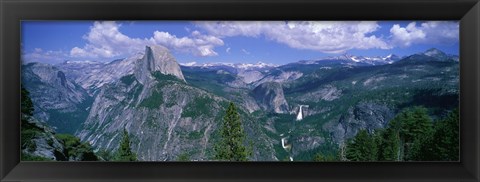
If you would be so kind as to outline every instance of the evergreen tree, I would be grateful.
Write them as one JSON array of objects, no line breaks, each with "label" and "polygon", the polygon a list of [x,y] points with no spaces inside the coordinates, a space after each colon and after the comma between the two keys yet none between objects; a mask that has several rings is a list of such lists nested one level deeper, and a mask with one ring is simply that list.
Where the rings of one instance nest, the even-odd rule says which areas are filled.
[{"label": "evergreen tree", "polygon": [[455,109],[444,119],[440,121],[436,124],[435,131],[433,135],[431,144],[433,144],[435,149],[435,153],[431,154],[438,160],[457,161],[459,160],[459,119],[459,113],[458,109]]},{"label": "evergreen tree", "polygon": [[[21,132],[20,131],[21,137],[20,136],[21,142],[21,149],[22,151],[26,149],[31,152],[35,150],[36,146],[35,140],[33,140],[39,133],[44,132],[44,129],[39,127],[34,124],[29,122],[28,120],[33,114],[34,109],[32,101],[29,96],[29,93],[22,85],[21,90],[21,128],[20,126]],[[50,160],[43,157],[33,155],[29,153],[21,152],[21,160],[27,161],[34,160]]]},{"label": "evergreen tree", "polygon": [[122,139],[119,148],[116,153],[115,158],[116,161],[137,161],[137,159],[136,154],[131,151],[130,145],[130,141],[128,133],[124,127],[124,129],[122,135]]},{"label": "evergreen tree", "polygon": [[22,84],[21,89],[21,113],[22,113],[28,116],[32,116],[33,114],[34,109],[32,100],[31,99],[29,96],[29,93],[23,86]]},{"label": "evergreen tree", "polygon": [[374,146],[375,144],[377,151],[376,149],[377,159],[378,159],[379,154],[380,156],[381,148],[380,148],[385,142],[384,135],[386,131],[383,129],[376,129],[370,136],[374,143]]},{"label": "evergreen tree", "polygon": [[424,147],[420,146],[423,142],[427,141],[432,133],[432,122],[427,112],[427,109],[423,107],[414,107],[409,109],[404,110],[400,113],[390,122],[389,127],[394,130],[398,132],[400,140],[400,160],[415,160],[419,158],[419,149]]},{"label": "evergreen tree", "polygon": [[427,112],[427,109],[423,107],[414,107],[412,113],[412,120],[407,124],[410,130],[411,134],[413,138],[411,141],[422,138],[426,136],[431,132],[432,132],[432,121]]},{"label": "evergreen tree", "polygon": [[221,140],[214,146],[215,154],[215,159],[219,160],[234,161],[247,161],[252,152],[250,148],[248,148],[244,145],[246,137],[244,132],[239,114],[234,104],[230,103],[226,111],[226,115],[223,117],[223,121],[220,130]]},{"label": "evergreen tree", "polygon": [[432,124],[431,118],[428,116],[426,108],[420,107],[413,107],[410,112],[411,117],[406,122],[405,128],[409,132],[405,134],[407,135],[405,142],[405,160],[410,160],[417,161],[421,160],[422,153],[427,153],[420,150],[425,150],[424,143],[428,141],[432,134],[433,129]]},{"label": "evergreen tree", "polygon": [[394,130],[389,128],[383,133],[382,134],[383,142],[379,145],[379,160],[382,161],[398,161],[399,159],[400,145],[400,140],[398,132]]},{"label": "evergreen tree", "polygon": [[406,159],[408,160],[415,161],[434,161],[435,159],[435,151],[434,147],[431,142],[432,142],[433,133],[428,133],[430,134],[425,135],[420,138],[418,138],[411,144],[411,148],[407,155]]},{"label": "evergreen tree", "polygon": [[353,161],[376,161],[377,159],[377,148],[376,143],[373,137],[368,134],[366,130],[360,130],[354,138],[347,143],[346,152],[346,156],[348,160]]},{"label": "evergreen tree", "polygon": [[64,147],[64,151],[63,152],[67,159],[67,160],[84,161],[96,161],[100,160],[98,158],[93,151],[93,150],[89,143],[83,142],[81,142],[79,138],[75,136],[68,134],[56,134],[55,137],[56,138],[62,143]]}]

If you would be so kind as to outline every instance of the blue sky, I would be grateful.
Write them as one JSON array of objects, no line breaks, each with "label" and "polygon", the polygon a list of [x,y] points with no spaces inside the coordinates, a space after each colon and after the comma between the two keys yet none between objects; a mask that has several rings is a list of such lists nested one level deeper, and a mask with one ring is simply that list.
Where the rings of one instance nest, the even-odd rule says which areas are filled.
[{"label": "blue sky", "polygon": [[128,57],[138,52],[143,52],[146,45],[163,45],[171,50],[178,62],[183,63],[193,62],[202,63],[224,62],[243,63],[253,63],[260,62],[276,64],[284,64],[301,60],[310,60],[330,56],[346,54],[365,56],[385,56],[392,53],[403,56],[425,51],[430,48],[437,48],[449,54],[458,54],[459,48],[459,25],[457,21],[347,21],[323,21],[319,22],[305,21],[276,21],[272,22],[264,21],[260,22],[250,21],[201,21],[197,22],[183,21],[70,21],[24,21],[22,25],[22,61],[27,62],[43,62],[55,64],[68,60],[79,61],[93,61],[108,62],[116,59]]}]

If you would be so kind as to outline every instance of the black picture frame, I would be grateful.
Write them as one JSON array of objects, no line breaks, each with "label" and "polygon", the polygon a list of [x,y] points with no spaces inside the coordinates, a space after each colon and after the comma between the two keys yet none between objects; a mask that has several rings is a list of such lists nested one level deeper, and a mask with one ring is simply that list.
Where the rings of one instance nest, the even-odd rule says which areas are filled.
[{"label": "black picture frame", "polygon": [[[480,147],[479,136],[480,54],[480,4],[478,0],[325,0],[165,0],[158,1],[148,0],[118,0],[114,1],[102,0],[0,0],[0,57],[0,181],[7,181],[228,181],[454,181],[471,182],[480,180]],[[20,107],[20,20],[460,20],[460,60],[461,75],[460,88],[461,140],[461,162],[410,162],[406,163],[386,162],[337,162],[315,163],[258,162],[250,163],[202,162],[122,162],[20,162],[20,139],[19,135]]]}]

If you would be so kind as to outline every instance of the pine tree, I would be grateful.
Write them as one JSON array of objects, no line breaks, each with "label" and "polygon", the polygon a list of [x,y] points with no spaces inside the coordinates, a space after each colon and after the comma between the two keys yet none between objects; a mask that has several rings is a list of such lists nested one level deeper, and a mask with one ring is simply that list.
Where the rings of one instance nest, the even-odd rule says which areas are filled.
[{"label": "pine tree", "polygon": [[34,109],[32,100],[31,99],[29,96],[29,93],[23,86],[22,84],[21,89],[21,112],[26,115],[28,116],[32,116],[33,114]]},{"label": "pine tree", "polygon": [[427,151],[422,152],[421,150],[426,150],[424,143],[428,141],[432,134],[433,130],[431,118],[428,116],[426,108],[420,107],[414,107],[409,111],[411,116],[406,122],[405,128],[407,128],[408,133],[406,133],[407,137],[405,141],[405,160],[418,161],[422,159],[422,153],[426,153]]},{"label": "pine tree", "polygon": [[458,161],[459,159],[459,118],[459,113],[458,109],[455,109],[444,119],[440,121],[436,125],[434,135],[433,134],[431,145],[433,143],[435,152],[434,155],[436,160]]},{"label": "pine tree", "polygon": [[379,146],[379,160],[384,161],[398,161],[399,159],[400,145],[400,140],[398,132],[392,129],[388,128],[382,135],[383,141]]},{"label": "pine tree", "polygon": [[416,161],[458,161],[459,157],[459,115],[458,110],[454,110],[445,118],[441,120],[436,122],[434,129],[429,131],[423,135],[419,136],[412,144],[412,148],[409,154],[409,159]]},{"label": "pine tree", "polygon": [[215,146],[215,159],[219,160],[234,161],[247,161],[252,152],[250,148],[248,148],[244,145],[246,137],[244,132],[239,114],[234,104],[230,103],[226,111],[226,115],[224,116],[220,131],[221,138],[219,142]]},{"label": "pine tree", "polygon": [[137,159],[136,154],[131,151],[130,144],[130,140],[128,134],[128,133],[125,128],[123,130],[121,143],[120,144],[119,148],[116,153],[115,158],[116,161],[137,161]]},{"label": "pine tree", "polygon": [[377,159],[381,152],[381,148],[380,148],[385,142],[384,135],[386,131],[383,129],[376,129],[370,136],[373,141],[376,148]]},{"label": "pine tree", "polygon": [[373,137],[368,134],[366,130],[360,130],[354,138],[347,143],[346,152],[346,156],[348,160],[353,161],[376,161],[377,159],[377,148],[376,143]]},{"label": "pine tree", "polygon": [[409,123],[413,138],[412,141],[423,137],[427,135],[431,132],[432,132],[432,121],[427,112],[427,109],[423,107],[415,107],[412,112],[413,118]]},{"label": "pine tree", "polygon": [[412,143],[411,148],[407,154],[407,160],[416,161],[434,161],[435,159],[435,154],[436,152],[431,142],[432,142],[433,133],[429,134],[417,139]]},{"label": "pine tree", "polygon": [[431,135],[433,131],[432,122],[427,112],[427,109],[423,107],[414,107],[409,109],[404,110],[400,113],[390,122],[389,127],[394,130],[398,132],[400,140],[400,156],[399,160],[417,160],[419,157],[419,149],[424,147],[420,146],[423,142],[427,141]]}]

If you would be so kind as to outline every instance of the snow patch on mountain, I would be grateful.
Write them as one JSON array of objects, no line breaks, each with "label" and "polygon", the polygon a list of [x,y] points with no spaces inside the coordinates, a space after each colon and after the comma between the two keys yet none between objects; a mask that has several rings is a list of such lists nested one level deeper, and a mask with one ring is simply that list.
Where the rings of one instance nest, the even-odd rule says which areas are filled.
[{"label": "snow patch on mountain", "polygon": [[261,62],[253,63],[227,63],[223,62],[207,63],[187,62],[189,63],[179,63],[180,65],[190,67],[207,67],[222,66],[226,66],[235,68],[240,69],[247,69],[266,68],[271,68],[278,67],[278,65],[274,64]]}]

